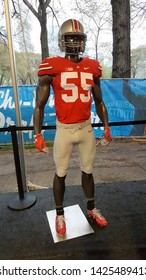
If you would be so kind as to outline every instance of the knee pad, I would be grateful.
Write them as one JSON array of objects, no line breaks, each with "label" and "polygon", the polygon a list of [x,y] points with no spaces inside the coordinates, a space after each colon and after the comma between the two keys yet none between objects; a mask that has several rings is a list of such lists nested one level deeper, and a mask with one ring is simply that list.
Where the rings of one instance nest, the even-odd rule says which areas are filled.
[{"label": "knee pad", "polygon": [[57,169],[56,171],[56,175],[60,178],[66,177],[67,173],[64,169]]}]

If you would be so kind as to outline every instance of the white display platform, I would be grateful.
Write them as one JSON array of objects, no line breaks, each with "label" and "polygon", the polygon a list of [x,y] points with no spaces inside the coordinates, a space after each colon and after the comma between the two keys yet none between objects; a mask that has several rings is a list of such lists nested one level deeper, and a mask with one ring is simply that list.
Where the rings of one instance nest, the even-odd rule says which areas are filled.
[{"label": "white display platform", "polygon": [[56,210],[47,211],[46,213],[51,231],[54,242],[55,243],[78,237],[81,236],[89,234],[94,233],[94,231],[90,225],[84,214],[80,208],[79,205],[72,205],[74,206],[65,207],[64,209],[64,213],[66,224],[66,234],[62,237],[60,236],[56,233],[55,226]]}]

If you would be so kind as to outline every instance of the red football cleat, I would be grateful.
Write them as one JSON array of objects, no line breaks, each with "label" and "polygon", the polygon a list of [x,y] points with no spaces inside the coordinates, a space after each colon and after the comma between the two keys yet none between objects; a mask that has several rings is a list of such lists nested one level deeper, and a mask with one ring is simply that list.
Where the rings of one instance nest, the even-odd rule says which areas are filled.
[{"label": "red football cleat", "polygon": [[101,210],[97,210],[95,207],[93,210],[88,210],[88,216],[93,218],[93,220],[95,220],[98,225],[103,226],[107,226],[108,223],[103,216],[100,211]]},{"label": "red football cleat", "polygon": [[61,236],[65,235],[66,231],[66,226],[65,222],[64,217],[63,215],[57,215],[56,218],[56,225],[55,223],[56,228],[56,232]]}]

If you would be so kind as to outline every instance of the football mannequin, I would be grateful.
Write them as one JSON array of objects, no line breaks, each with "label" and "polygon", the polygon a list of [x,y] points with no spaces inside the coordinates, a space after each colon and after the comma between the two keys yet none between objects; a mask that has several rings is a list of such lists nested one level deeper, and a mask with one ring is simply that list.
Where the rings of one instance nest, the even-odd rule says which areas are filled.
[{"label": "football mannequin", "polygon": [[90,115],[92,101],[92,97],[94,99],[96,111],[104,127],[104,139],[109,143],[112,139],[110,133],[110,129],[108,125],[108,115],[106,107],[102,98],[102,94],[100,84],[100,78],[102,75],[102,69],[98,61],[85,57],[81,57],[85,50],[87,37],[84,31],[83,25],[77,20],[73,19],[69,19],[63,23],[59,31],[58,38],[58,44],[60,51],[65,53],[65,57],[47,57],[40,63],[38,71],[38,83],[36,91],[36,105],[34,111],[34,134],[36,148],[41,152],[46,152],[47,146],[41,134],[45,106],[48,100],[50,93],[50,86],[52,86],[54,93],[54,101],[56,113],[56,133],[54,141],[53,153],[56,170],[53,183],[53,191],[56,208],[56,230],[59,235],[64,235],[66,231],[65,215],[63,206],[63,202],[65,189],[65,180],[69,166],[69,161],[72,151],[73,145],[77,144],[80,158],[81,174],[81,178],[82,185],[87,201],[87,213],[94,219],[96,223],[102,226],[106,226],[107,222],[100,212],[95,208],[94,199],[94,181],[92,171],[96,155],[96,143],[91,124]]}]

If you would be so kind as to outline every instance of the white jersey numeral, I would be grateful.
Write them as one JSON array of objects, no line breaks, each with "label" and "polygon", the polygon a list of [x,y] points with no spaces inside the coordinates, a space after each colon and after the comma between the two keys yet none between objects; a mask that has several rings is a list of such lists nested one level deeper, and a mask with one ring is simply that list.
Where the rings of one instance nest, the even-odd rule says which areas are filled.
[{"label": "white jersey numeral", "polygon": [[[90,99],[90,94],[91,84],[87,84],[87,79],[89,80],[93,80],[93,76],[91,73],[79,72],[81,73],[75,72],[64,72],[62,73],[61,74],[61,87],[65,90],[69,92],[67,93],[63,93],[62,95],[62,99],[66,102],[74,102],[79,98],[80,98],[82,102],[88,102]],[[76,79],[77,78],[80,82],[80,84],[83,91],[84,92],[80,93],[80,97],[79,94],[78,87],[75,83],[71,83],[71,78],[72,79]],[[68,81],[69,79],[70,81]]]}]

